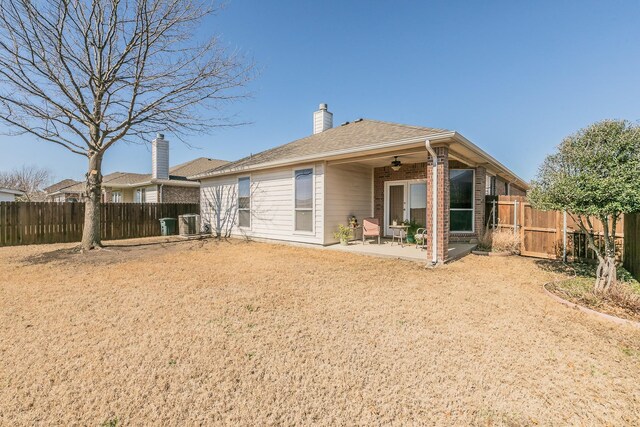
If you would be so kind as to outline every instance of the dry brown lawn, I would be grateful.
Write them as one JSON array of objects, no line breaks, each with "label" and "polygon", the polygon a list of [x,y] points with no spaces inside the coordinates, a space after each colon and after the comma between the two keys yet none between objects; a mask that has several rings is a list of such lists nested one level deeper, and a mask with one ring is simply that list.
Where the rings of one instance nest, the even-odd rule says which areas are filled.
[{"label": "dry brown lawn", "polygon": [[68,252],[69,245],[0,248],[0,425],[165,425],[636,425],[640,417],[640,331],[611,324],[557,304],[542,292],[540,285],[554,275],[533,259],[471,256],[433,271],[414,263],[349,255],[340,252],[258,243],[207,241],[111,248],[84,256]]}]

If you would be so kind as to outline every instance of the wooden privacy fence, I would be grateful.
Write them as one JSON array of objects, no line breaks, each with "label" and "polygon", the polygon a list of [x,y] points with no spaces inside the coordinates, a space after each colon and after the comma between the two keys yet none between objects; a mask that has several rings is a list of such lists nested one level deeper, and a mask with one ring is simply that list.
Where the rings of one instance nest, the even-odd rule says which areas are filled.
[{"label": "wooden privacy fence", "polygon": [[625,215],[624,230],[624,234],[625,238],[624,243],[624,251],[623,258],[624,266],[636,279],[640,280],[640,213],[639,213]]},{"label": "wooden privacy fence", "polygon": [[[7,246],[31,244],[77,242],[81,241],[84,218],[84,203],[16,202],[0,202],[0,246]],[[101,205],[101,235],[103,240],[110,240],[157,236],[161,234],[159,219],[167,217],[177,219],[178,215],[193,213],[199,213],[200,208],[199,204],[162,204],[106,203]]]},{"label": "wooden privacy fence", "polygon": [[[543,211],[533,208],[523,196],[499,196],[491,198],[487,197],[486,212],[486,224],[495,229],[506,229],[518,235],[520,242],[521,255],[541,258],[575,260],[597,260],[596,254],[588,247],[587,235],[583,233],[570,215],[560,211]],[[621,218],[616,227],[615,239],[618,259],[622,260],[624,241],[624,219]],[[594,238],[597,245],[604,247],[603,230],[602,222],[591,217]]]}]

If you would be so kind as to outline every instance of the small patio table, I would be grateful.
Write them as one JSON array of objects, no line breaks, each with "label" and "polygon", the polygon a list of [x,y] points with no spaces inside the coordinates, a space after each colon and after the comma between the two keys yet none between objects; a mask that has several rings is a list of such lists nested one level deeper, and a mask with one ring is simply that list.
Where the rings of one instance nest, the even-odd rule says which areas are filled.
[{"label": "small patio table", "polygon": [[406,241],[407,235],[407,231],[409,227],[408,225],[404,225],[401,224],[397,225],[390,225],[389,228],[391,230],[392,234],[392,239],[391,246],[397,237],[398,238],[399,242],[402,247],[404,247],[404,244],[403,239],[405,239]]}]

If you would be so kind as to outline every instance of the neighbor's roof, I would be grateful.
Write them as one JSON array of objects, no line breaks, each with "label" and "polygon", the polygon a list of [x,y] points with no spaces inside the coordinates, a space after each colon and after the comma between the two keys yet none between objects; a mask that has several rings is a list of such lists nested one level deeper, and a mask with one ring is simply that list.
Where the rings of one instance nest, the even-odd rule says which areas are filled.
[{"label": "neighbor's roof", "polygon": [[229,163],[228,161],[217,159],[213,159],[204,157],[200,157],[191,161],[180,164],[170,168],[170,175],[185,178],[202,173]]},{"label": "neighbor's roof", "polygon": [[45,193],[54,193],[66,188],[70,187],[80,182],[72,179],[65,179],[63,180],[58,182],[48,187],[44,188]]},{"label": "neighbor's roof", "polygon": [[343,125],[261,152],[227,164],[198,175],[194,174],[191,178],[196,179],[232,171],[249,168],[263,164],[284,160],[295,159],[305,157],[318,156],[335,151],[353,148],[364,147],[382,143],[396,141],[408,138],[427,136],[451,131],[441,129],[406,125],[367,119],[359,119],[354,122]]},{"label": "neighbor's roof", "polygon": [[21,190],[8,188],[2,187],[0,187],[0,192],[5,193],[12,194],[20,196],[25,194],[25,192]]},{"label": "neighbor's roof", "polygon": [[[194,182],[187,179],[188,176],[201,173],[229,162],[223,160],[201,157],[172,167],[170,167],[170,180],[158,180],[159,183],[166,184],[186,185],[187,183],[191,185],[198,185]],[[144,174],[124,172],[114,172],[103,176],[102,186],[114,188],[123,187],[134,187],[154,184],[157,180],[153,180],[151,174]],[[61,188],[64,192],[73,193],[81,193],[85,191],[85,183],[68,179],[71,185]]]}]

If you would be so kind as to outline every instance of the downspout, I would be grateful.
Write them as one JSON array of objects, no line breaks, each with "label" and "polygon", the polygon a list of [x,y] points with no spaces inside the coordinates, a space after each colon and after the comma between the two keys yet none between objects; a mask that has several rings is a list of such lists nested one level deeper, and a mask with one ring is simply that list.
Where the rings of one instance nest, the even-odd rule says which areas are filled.
[{"label": "downspout", "polygon": [[432,234],[432,265],[436,265],[438,261],[437,257],[438,217],[438,185],[437,174],[438,158],[431,144],[429,139],[425,139],[425,147],[433,159],[432,162]]}]

